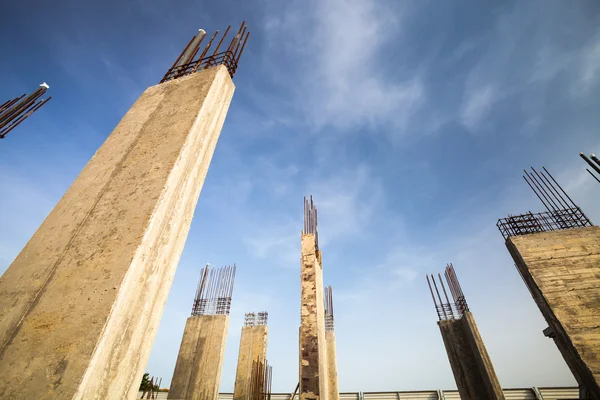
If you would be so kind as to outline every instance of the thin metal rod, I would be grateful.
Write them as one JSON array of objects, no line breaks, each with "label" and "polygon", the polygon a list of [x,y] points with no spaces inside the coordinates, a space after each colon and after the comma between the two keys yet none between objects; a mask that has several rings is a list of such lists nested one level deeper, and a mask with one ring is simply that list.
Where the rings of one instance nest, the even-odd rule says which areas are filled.
[{"label": "thin metal rod", "polygon": [[[599,174],[600,174],[600,160],[594,155],[593,154],[591,155],[592,159],[596,159],[593,161],[587,157],[587,156],[582,153],[579,153],[580,155],[586,162],[591,167]],[[594,164],[597,163],[598,165]]]},{"label": "thin metal rod", "polygon": [[597,179],[599,178],[595,176],[590,170],[586,168],[586,170],[594,179],[600,183],[600,179]]}]

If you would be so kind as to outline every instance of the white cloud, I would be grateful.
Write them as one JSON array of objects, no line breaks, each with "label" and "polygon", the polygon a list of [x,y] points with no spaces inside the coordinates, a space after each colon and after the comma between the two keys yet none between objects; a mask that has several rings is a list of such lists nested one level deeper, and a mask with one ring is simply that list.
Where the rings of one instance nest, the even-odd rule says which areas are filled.
[{"label": "white cloud", "polygon": [[493,105],[498,99],[497,91],[492,84],[484,84],[486,85],[468,89],[465,94],[461,108],[460,115],[460,119],[462,124],[472,131],[478,129],[486,117],[488,116]]},{"label": "white cloud", "polygon": [[597,86],[600,81],[600,35],[597,35],[591,42],[582,52],[578,79],[575,85],[576,92],[583,94],[588,93],[593,88]]},{"label": "white cloud", "polygon": [[319,213],[320,237],[320,243],[323,244],[340,238],[358,234],[368,224],[370,219],[383,200],[383,189],[379,180],[372,176],[372,172],[365,164],[358,166],[355,170],[345,171],[319,181],[311,182],[307,192],[312,193]]},{"label": "white cloud", "polygon": [[[425,98],[422,82],[418,76],[408,75],[398,78],[402,71],[397,66],[392,77],[385,73],[380,61],[392,39],[398,43],[404,11],[392,2],[373,2],[366,0],[315,0],[303,2],[292,2],[280,17],[268,16],[265,25],[271,40],[284,40],[295,47],[300,69],[299,80],[294,80],[297,94],[309,125],[318,128],[329,126],[344,128],[366,125],[389,124],[399,131],[405,130],[413,116],[424,102]],[[303,22],[298,21],[299,15],[309,17]]]}]

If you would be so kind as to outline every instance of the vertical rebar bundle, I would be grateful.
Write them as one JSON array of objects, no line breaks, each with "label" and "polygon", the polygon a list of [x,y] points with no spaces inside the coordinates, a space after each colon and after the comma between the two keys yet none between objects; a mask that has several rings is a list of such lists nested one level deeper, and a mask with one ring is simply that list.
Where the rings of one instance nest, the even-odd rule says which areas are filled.
[{"label": "vertical rebar bundle", "polygon": [[205,31],[200,29],[197,35],[192,38],[179,56],[164,76],[160,83],[179,78],[204,69],[219,65],[225,65],[232,79],[237,70],[239,62],[247,41],[250,34],[244,21],[241,25],[237,33],[233,38],[225,50],[221,50],[221,47],[232,26],[228,27],[211,54],[209,52],[219,32],[218,30],[214,33],[204,49],[200,53],[200,46],[206,35]]},{"label": "vertical rebar bundle", "polygon": [[589,166],[598,174],[598,177],[589,169],[586,168],[587,172],[599,183],[600,183],[600,159],[593,154],[590,155],[589,158],[584,154],[580,152],[580,157],[584,159]]},{"label": "vertical rebar bundle", "polygon": [[[158,396],[160,392],[160,387],[162,382],[162,378],[160,378],[156,377],[152,376],[149,383],[149,387],[147,387],[143,390],[141,398],[142,399],[146,398],[147,399],[158,399]],[[158,386],[158,390],[157,391],[154,386]],[[156,385],[155,384],[156,381]]]},{"label": "vertical rebar bundle", "polygon": [[245,315],[244,326],[255,326],[256,324],[256,314],[253,312],[249,313],[246,313]]},{"label": "vertical rebar bundle", "polygon": [[236,265],[212,269],[208,264],[202,269],[192,309],[192,316],[203,315],[229,315],[231,304],[231,300],[234,284]]},{"label": "vertical rebar bundle", "polygon": [[12,100],[7,101],[0,105],[0,139],[4,138],[8,133],[41,107],[52,98],[40,99],[46,92],[49,87],[46,83],[42,83],[38,89],[35,92],[28,96],[25,94]]},{"label": "vertical rebar bundle", "polygon": [[548,212],[534,214],[530,212],[520,215],[510,216],[498,220],[497,226],[505,239],[512,236],[566,229],[593,226],[590,220],[574,202],[544,166],[540,172],[531,167],[532,172],[525,171],[524,179],[544,206]]},{"label": "vertical rebar bundle", "polygon": [[429,287],[439,320],[449,320],[460,319],[464,313],[469,311],[469,309],[457,277],[452,264],[447,264],[445,271],[445,277],[449,287],[451,295],[454,301],[452,303],[448,296],[441,274],[438,273],[438,281],[442,290],[444,297],[441,296],[434,274],[431,275],[431,282],[429,275],[426,275],[427,282]]},{"label": "vertical rebar bundle", "polygon": [[250,385],[250,390],[248,391],[247,400],[271,400],[271,395],[272,373],[272,368],[266,360],[255,360],[253,362]]},{"label": "vertical rebar bundle", "polygon": [[258,312],[256,321],[256,325],[258,326],[267,325],[268,319],[268,312],[264,311],[260,312]]},{"label": "vertical rebar bundle", "polygon": [[256,313],[252,312],[248,313],[245,314],[244,326],[248,326],[249,327],[267,325],[268,317],[268,312],[264,311]]},{"label": "vertical rebar bundle", "polygon": [[446,267],[445,272],[445,276],[452,296],[457,309],[460,313],[462,315],[470,310],[466,301],[452,263],[448,263]]},{"label": "vertical rebar bundle", "polygon": [[329,286],[325,288],[324,305],[325,313],[325,329],[328,331],[334,331],[334,314],[333,303],[332,288],[333,287]]},{"label": "vertical rebar bundle", "polygon": [[311,194],[310,198],[310,202],[305,196],[304,201],[304,225],[303,234],[314,234],[315,238],[315,245],[318,250],[318,218],[317,209],[314,204],[313,199]]}]

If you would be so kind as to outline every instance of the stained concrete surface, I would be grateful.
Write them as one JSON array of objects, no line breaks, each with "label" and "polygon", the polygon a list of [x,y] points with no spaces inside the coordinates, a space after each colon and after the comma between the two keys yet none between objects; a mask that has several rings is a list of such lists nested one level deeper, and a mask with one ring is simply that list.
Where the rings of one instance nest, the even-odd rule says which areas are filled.
[{"label": "stained concrete surface", "polygon": [[517,268],[544,317],[555,334],[554,341],[579,384],[585,386],[589,396],[600,399],[600,227],[587,227],[511,237],[506,241],[506,245],[514,260]]},{"label": "stained concrete surface", "polygon": [[250,392],[253,363],[258,361],[265,364],[267,355],[268,327],[265,325],[258,326],[243,326],[241,336],[240,343],[233,398],[235,400],[246,400]]},{"label": "stained concrete surface", "polygon": [[201,315],[189,317],[186,324],[169,392],[168,399],[181,400],[217,400],[219,391],[225,347],[229,323],[229,315]]},{"label": "stained concrete surface", "polygon": [[490,359],[471,312],[465,312],[461,319],[439,321],[438,323],[458,389],[462,400],[477,400],[481,399],[498,400],[504,400],[504,395]]},{"label": "stained concrete surface", "polygon": [[328,396],[329,400],[339,400],[338,374],[337,369],[336,346],[336,342],[335,331],[329,330],[325,332],[327,347],[327,363],[328,391]]},{"label": "stained concrete surface", "polygon": [[145,367],[194,211],[235,87],[224,66],[219,66],[147,89],[130,109],[0,279],[0,382],[0,399],[69,399],[134,398]]},{"label": "stained concrete surface", "polygon": [[327,356],[327,346],[325,336],[324,313],[324,298],[322,272],[322,256],[320,251],[316,249],[314,234],[302,235],[301,252],[301,316],[300,339],[300,385],[299,394],[301,400],[328,399]]}]

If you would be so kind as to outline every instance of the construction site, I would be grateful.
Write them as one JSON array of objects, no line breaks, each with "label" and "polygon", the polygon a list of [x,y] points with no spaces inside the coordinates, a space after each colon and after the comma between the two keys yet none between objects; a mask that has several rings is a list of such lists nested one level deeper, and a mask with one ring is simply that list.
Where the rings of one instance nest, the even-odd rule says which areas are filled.
[{"label": "construction site", "polygon": [[[251,272],[237,253],[202,247],[207,258],[192,260],[181,281],[194,281],[195,294],[186,286],[172,285],[186,246],[197,246],[188,238],[193,219],[205,216],[199,198],[210,168],[221,154],[215,151],[236,92],[235,75],[245,68],[243,55],[254,51],[248,25],[243,21],[239,27],[208,33],[199,28],[165,72],[139,96],[17,254],[0,279],[0,399],[125,399],[222,400],[418,400],[600,399],[600,230],[569,193],[570,181],[561,182],[562,173],[553,176],[546,167],[523,170],[524,188],[531,191],[527,204],[539,200],[539,210],[492,209],[498,219],[485,223],[493,229],[496,222],[495,242],[503,246],[515,265],[505,265],[506,271],[517,273],[529,297],[527,307],[536,307],[547,326],[535,340],[550,340],[577,384],[517,387],[502,381],[508,368],[494,368],[498,354],[485,347],[496,340],[488,323],[480,330],[475,319],[489,320],[474,281],[488,279],[461,265],[459,252],[443,254],[448,263],[438,265],[440,272],[416,270],[416,296],[399,308],[428,307],[425,324],[413,322],[411,313],[397,316],[405,327],[393,333],[400,347],[417,345],[403,341],[404,329],[440,330],[436,340],[424,333],[423,346],[443,347],[447,357],[423,358],[423,363],[438,363],[452,377],[456,388],[431,387],[427,390],[359,391],[345,375],[354,350],[368,345],[369,337],[351,337],[353,317],[368,319],[353,302],[364,292],[348,289],[347,277],[354,273],[335,256],[324,253],[336,232],[354,229],[352,224],[329,227],[345,219],[344,197],[305,194],[301,213],[301,197],[294,197],[292,228],[296,232],[292,249],[285,247],[284,256],[301,262],[288,266],[292,279],[281,280],[281,273],[255,267]],[[11,139],[42,113],[50,114],[62,99],[58,95],[47,107],[49,85],[43,82],[36,91],[6,100],[0,109],[0,146],[11,147]],[[600,158],[580,153],[579,169],[587,168],[586,187],[600,192]],[[152,352],[161,345],[175,362],[171,377],[161,370],[158,376],[148,367]],[[155,342],[163,319],[178,329],[158,346]],[[278,383],[278,370],[298,370],[293,386]],[[298,306],[300,311],[296,326],[285,319],[287,300]],[[189,305],[175,313],[165,305],[172,295]],[[377,376],[378,365],[356,364],[352,369]],[[386,295],[369,289],[370,276],[363,277],[360,288],[370,295]],[[263,245],[261,257],[277,257],[276,248]],[[283,344],[278,336],[285,329],[298,333]],[[392,291],[408,291],[413,278],[407,278]],[[270,223],[266,219],[248,229],[254,235]],[[274,299],[267,295],[280,283],[285,290]],[[319,226],[319,201],[329,213]],[[317,186],[316,193],[334,193],[339,188],[331,183],[331,191]],[[207,235],[228,237],[209,225]],[[385,325],[368,324],[373,331],[386,331]],[[276,230],[275,247],[286,236]],[[410,378],[398,376],[399,383],[411,385]],[[493,317],[510,321],[510,312]],[[291,348],[295,359],[280,355]],[[220,263],[207,263],[216,253]],[[224,390],[223,375],[231,377]],[[239,346],[227,345],[228,336]],[[373,263],[366,269],[382,270]],[[226,351],[236,356],[229,362]],[[274,388],[289,387],[284,393]]]}]

